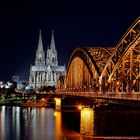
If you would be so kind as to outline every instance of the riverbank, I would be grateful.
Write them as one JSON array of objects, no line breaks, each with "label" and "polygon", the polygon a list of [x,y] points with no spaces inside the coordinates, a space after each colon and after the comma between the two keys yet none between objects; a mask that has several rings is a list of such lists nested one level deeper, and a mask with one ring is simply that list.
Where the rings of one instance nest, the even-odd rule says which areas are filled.
[{"label": "riverbank", "polygon": [[46,107],[47,105],[47,100],[34,101],[28,100],[30,99],[26,100],[28,99],[24,100],[26,99],[16,98],[9,98],[5,99],[0,99],[0,106],[13,106],[28,107]]},{"label": "riverbank", "polygon": [[[37,101],[36,100],[28,99],[17,98],[13,97],[14,98],[7,98],[5,99],[1,98],[0,101],[0,106],[11,106],[28,107],[54,107],[55,103],[54,101],[48,101],[48,99],[47,98],[43,98]],[[95,104],[92,106],[94,110],[139,110],[140,108],[140,106],[133,106],[120,104],[110,103],[105,103],[101,104]],[[78,106],[69,104],[70,101],[65,104],[62,102],[61,110],[75,110],[78,108],[76,107]]]},{"label": "riverbank", "polygon": [[30,101],[26,102],[22,102],[19,106],[22,107],[47,107],[47,101],[41,101],[35,102]]},{"label": "riverbank", "polygon": [[23,101],[19,98],[12,98],[2,99],[1,97],[0,102],[1,107],[3,105],[7,106],[8,105],[12,106],[16,106],[20,105]]}]

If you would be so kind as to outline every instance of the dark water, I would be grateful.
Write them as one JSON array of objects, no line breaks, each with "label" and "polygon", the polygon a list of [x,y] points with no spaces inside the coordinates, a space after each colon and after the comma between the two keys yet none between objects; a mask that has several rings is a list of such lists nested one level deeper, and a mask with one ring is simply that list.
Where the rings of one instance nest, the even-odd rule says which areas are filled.
[{"label": "dark water", "polygon": [[94,122],[94,133],[95,135],[110,136],[140,136],[140,110],[97,110],[95,111]]},{"label": "dark water", "polygon": [[[71,130],[75,132],[80,132],[80,112],[67,111],[63,112],[57,112],[50,108],[28,108],[1,106],[0,109],[0,140],[62,140],[66,140],[65,133],[66,132],[70,132],[66,130]],[[93,119],[93,128],[93,132],[95,136],[139,136],[140,134],[140,110],[94,110]]]}]

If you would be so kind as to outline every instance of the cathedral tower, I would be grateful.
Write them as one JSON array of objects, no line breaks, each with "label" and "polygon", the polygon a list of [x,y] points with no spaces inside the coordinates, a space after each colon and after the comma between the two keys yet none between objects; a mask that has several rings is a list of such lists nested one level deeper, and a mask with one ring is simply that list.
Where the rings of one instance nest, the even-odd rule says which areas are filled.
[{"label": "cathedral tower", "polygon": [[58,64],[57,51],[55,46],[54,35],[54,31],[52,31],[52,35],[51,39],[50,48],[48,47],[47,51],[46,64],[46,65],[57,66],[58,66]]},{"label": "cathedral tower", "polygon": [[35,65],[38,66],[45,66],[45,54],[43,48],[42,38],[41,33],[41,29],[39,32],[39,36],[38,47],[36,53]]},{"label": "cathedral tower", "polygon": [[35,61],[35,65],[31,65],[30,70],[29,81],[29,85],[34,88],[40,88],[44,86],[51,86],[55,87],[56,85],[56,83],[60,76],[66,75],[65,74],[65,67],[63,66],[58,66],[57,50],[56,50],[54,38],[54,33],[52,30],[52,34],[50,46],[49,45],[47,49],[46,60],[46,65],[45,62],[45,53],[43,49],[43,44],[42,39],[41,32],[40,30],[39,35],[38,48],[37,48]]}]

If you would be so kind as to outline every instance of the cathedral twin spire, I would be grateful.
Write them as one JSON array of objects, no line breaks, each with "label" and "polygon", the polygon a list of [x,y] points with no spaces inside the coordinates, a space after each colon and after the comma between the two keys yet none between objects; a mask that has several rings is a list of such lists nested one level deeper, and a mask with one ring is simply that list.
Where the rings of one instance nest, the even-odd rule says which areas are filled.
[{"label": "cathedral twin spire", "polygon": [[[46,65],[54,66],[58,66],[57,52],[55,46],[54,35],[54,31],[52,31],[52,35],[51,40],[50,49],[48,46],[46,57]],[[41,30],[39,32],[39,36],[38,47],[36,53],[35,65],[38,66],[38,65],[41,66],[45,66],[45,53],[43,49],[43,43],[42,39]]]},{"label": "cathedral twin spire", "polygon": [[39,36],[38,47],[36,53],[35,65],[37,66],[39,66],[37,65],[42,66],[40,65],[45,66],[45,54],[43,49],[43,45],[41,33],[41,29],[39,32]]},{"label": "cathedral twin spire", "polygon": [[41,29],[39,32],[39,38],[37,51],[39,52],[43,52],[44,51],[43,48],[43,44],[42,40]]}]

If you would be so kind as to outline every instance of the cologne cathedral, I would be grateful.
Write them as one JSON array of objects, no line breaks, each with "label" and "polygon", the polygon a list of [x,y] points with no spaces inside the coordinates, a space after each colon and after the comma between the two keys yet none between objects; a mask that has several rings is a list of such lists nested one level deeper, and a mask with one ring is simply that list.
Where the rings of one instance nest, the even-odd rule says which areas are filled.
[{"label": "cologne cathedral", "polygon": [[43,49],[43,45],[41,31],[39,33],[39,37],[38,46],[36,52],[35,65],[31,66],[30,69],[29,81],[29,85],[34,88],[40,88],[44,86],[52,86],[56,87],[56,83],[60,76],[64,76],[65,74],[65,66],[58,66],[58,60],[56,47],[55,46],[54,33],[52,30],[52,34],[50,46],[48,46],[46,56],[46,60],[45,57],[45,53]]}]

